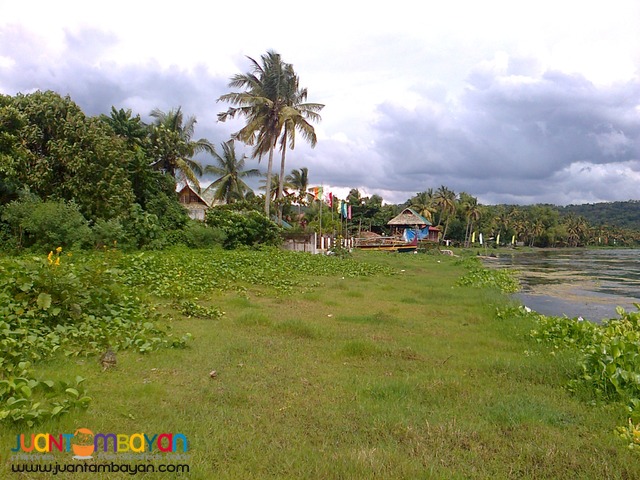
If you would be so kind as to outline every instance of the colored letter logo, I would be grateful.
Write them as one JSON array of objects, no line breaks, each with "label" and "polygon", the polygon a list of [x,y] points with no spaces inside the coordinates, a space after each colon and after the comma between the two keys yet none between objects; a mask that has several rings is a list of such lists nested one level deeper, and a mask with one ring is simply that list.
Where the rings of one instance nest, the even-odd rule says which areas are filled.
[{"label": "colored letter logo", "polygon": [[91,459],[94,451],[94,435],[91,430],[84,428],[79,428],[74,434],[72,442],[72,447],[74,454],[74,459]]}]

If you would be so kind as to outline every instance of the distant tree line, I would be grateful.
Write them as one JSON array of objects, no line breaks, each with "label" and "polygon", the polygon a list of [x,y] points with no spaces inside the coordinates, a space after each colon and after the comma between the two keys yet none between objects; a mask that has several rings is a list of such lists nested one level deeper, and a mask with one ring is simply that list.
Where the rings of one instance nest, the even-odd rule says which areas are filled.
[{"label": "distant tree line", "polygon": [[559,211],[564,215],[572,214],[578,216],[582,216],[587,219],[589,223],[595,226],[606,225],[615,226],[618,228],[634,230],[640,230],[640,200],[629,200],[627,201],[606,202],[558,207]]},{"label": "distant tree line", "polygon": [[347,219],[340,215],[338,199],[328,202],[326,194],[323,200],[311,201],[309,207],[305,209],[304,221],[317,231],[321,224],[324,232],[339,232],[355,236],[361,235],[364,230],[386,235],[391,233],[386,223],[408,206],[439,228],[441,241],[448,240],[459,246],[470,246],[474,239],[478,245],[479,234],[482,233],[485,245],[505,245],[513,243],[542,247],[617,246],[638,246],[640,242],[640,231],[629,222],[632,227],[622,227],[605,217],[602,222],[587,219],[599,217],[589,215],[590,208],[600,208],[611,213],[611,219],[623,219],[627,213],[631,219],[640,209],[640,202],[615,202],[611,204],[597,204],[583,209],[584,215],[578,214],[570,207],[561,207],[548,204],[539,204],[522,206],[510,205],[480,205],[476,197],[464,192],[457,194],[444,185],[436,189],[431,188],[418,193],[401,204],[384,204],[381,196],[362,197],[358,189],[352,189],[344,200],[351,206],[351,217]]}]

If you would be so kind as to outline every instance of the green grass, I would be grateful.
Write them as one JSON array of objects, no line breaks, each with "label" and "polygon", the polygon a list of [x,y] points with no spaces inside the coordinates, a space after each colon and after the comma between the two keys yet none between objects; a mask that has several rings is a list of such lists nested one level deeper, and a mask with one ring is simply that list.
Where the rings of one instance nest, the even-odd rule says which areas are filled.
[{"label": "green grass", "polygon": [[[507,301],[498,291],[454,285],[465,272],[452,257],[359,253],[357,259],[391,267],[397,274],[347,277],[335,269],[320,277],[284,283],[262,271],[266,283],[198,292],[198,301],[226,312],[221,319],[186,318],[173,310],[172,328],[176,334],[191,332],[194,337],[187,349],[167,349],[144,354],[119,352],[117,369],[103,372],[95,358],[57,358],[38,367],[45,378],[83,376],[94,400],[87,411],[76,412],[30,429],[2,425],[0,478],[13,478],[5,459],[19,432],[72,432],[80,426],[103,432],[181,432],[188,436],[191,474],[182,478],[204,479],[279,478],[339,479],[518,478],[545,479],[640,478],[640,461],[612,432],[625,418],[621,407],[591,405],[586,399],[573,397],[564,387],[576,365],[570,353],[554,355],[528,339],[529,320],[496,319],[495,308]],[[75,475],[60,478],[128,478],[132,475]],[[143,478],[171,478],[159,475],[138,475]]]}]

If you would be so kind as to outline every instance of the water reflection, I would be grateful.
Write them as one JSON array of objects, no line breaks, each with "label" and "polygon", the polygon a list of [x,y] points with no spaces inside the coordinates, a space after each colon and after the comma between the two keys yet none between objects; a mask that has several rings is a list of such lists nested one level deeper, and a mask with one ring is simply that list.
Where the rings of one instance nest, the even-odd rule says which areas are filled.
[{"label": "water reflection", "polygon": [[616,318],[615,306],[621,306],[628,310],[636,310],[634,303],[640,303],[640,250],[624,249],[601,250],[545,250],[531,253],[505,252],[500,251],[497,259],[487,262],[498,266],[517,270],[523,289],[516,296],[527,306],[545,315],[576,317],[581,316],[586,319],[597,321],[607,318]]}]

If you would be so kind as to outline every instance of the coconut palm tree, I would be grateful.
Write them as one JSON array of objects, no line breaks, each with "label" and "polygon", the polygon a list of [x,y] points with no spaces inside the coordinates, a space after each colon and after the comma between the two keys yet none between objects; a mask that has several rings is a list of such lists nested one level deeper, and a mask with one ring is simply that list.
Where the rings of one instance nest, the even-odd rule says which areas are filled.
[{"label": "coconut palm tree", "polygon": [[[308,93],[306,88],[299,89],[299,77],[295,74],[287,77],[288,83],[284,90],[285,94],[284,103],[285,105],[282,110],[283,132],[280,141],[281,157],[280,182],[278,189],[277,200],[282,197],[285,178],[285,158],[287,148],[294,149],[295,145],[296,131],[300,132],[305,140],[309,142],[310,145],[313,149],[317,143],[317,138],[313,127],[310,122],[316,122],[322,120],[318,112],[324,108],[324,105],[316,103],[306,103]],[[281,203],[278,212],[278,219],[282,220],[282,205]]]},{"label": "coconut palm tree", "polygon": [[441,224],[443,218],[445,218],[445,225],[442,237],[442,241],[445,239],[451,216],[456,213],[456,196],[455,192],[449,189],[446,186],[442,185],[438,189],[435,196],[436,204],[440,208],[439,225]]},{"label": "coconut palm tree", "polygon": [[[291,171],[291,174],[286,176],[285,180],[291,187],[297,191],[296,201],[298,202],[298,211],[300,214],[301,206],[307,203],[308,192],[307,191],[309,187],[308,168],[303,166],[301,169],[295,169]],[[280,181],[279,183],[279,189],[280,187]]]},{"label": "coconut palm tree", "polygon": [[474,224],[480,219],[481,214],[481,210],[476,198],[462,191],[459,196],[462,212],[466,219],[465,233],[464,244],[468,248]]},{"label": "coconut palm tree", "polygon": [[243,88],[244,91],[225,94],[219,97],[218,101],[224,101],[234,105],[224,112],[218,114],[219,121],[223,121],[240,116],[246,117],[246,125],[233,134],[232,138],[239,140],[249,145],[253,145],[253,156],[260,160],[264,155],[268,155],[268,162],[266,180],[267,191],[265,195],[265,213],[269,216],[272,197],[271,192],[271,183],[274,150],[284,125],[283,114],[287,89],[290,89],[295,75],[292,66],[283,62],[279,54],[272,50],[261,56],[260,63],[248,56],[252,66],[249,73],[233,75],[229,84],[230,88]]},{"label": "coconut palm tree", "polygon": [[417,193],[414,197],[411,198],[410,203],[411,203],[410,207],[415,210],[421,215],[431,222],[433,221],[433,215],[436,211],[435,204],[435,199],[433,189],[429,188],[428,190],[421,192]]},{"label": "coconut palm tree", "polygon": [[148,133],[148,128],[141,120],[140,115],[132,116],[131,108],[126,110],[122,109],[117,110],[112,105],[110,117],[101,113],[99,118],[110,126],[113,130],[115,134],[124,139],[129,147],[137,145],[142,145]]},{"label": "coconut palm tree", "polygon": [[247,157],[243,154],[239,159],[236,153],[233,138],[229,141],[222,143],[223,154],[221,155],[214,151],[213,156],[216,164],[212,165],[207,165],[204,170],[205,173],[211,173],[218,176],[216,180],[206,188],[205,193],[210,190],[214,191],[214,199],[223,201],[228,204],[243,199],[247,192],[252,189],[242,180],[244,178],[261,176],[261,172],[257,169],[253,169],[245,170],[245,166]]},{"label": "coconut palm tree", "polygon": [[575,247],[584,241],[588,230],[588,223],[583,216],[576,216],[570,213],[564,220],[568,236],[567,241],[571,247]]},{"label": "coconut palm tree", "polygon": [[155,119],[151,129],[152,154],[156,160],[152,163],[153,167],[164,171],[178,180],[192,183],[199,192],[200,188],[198,178],[203,173],[202,166],[193,158],[197,153],[205,152],[213,154],[215,150],[212,144],[206,139],[192,140],[197,121],[193,115],[185,119],[180,106],[166,113],[156,108],[149,115]]},{"label": "coconut palm tree", "polygon": [[[276,200],[277,192],[280,181],[279,174],[275,173],[277,174],[272,174],[270,181],[270,187],[268,191],[272,198],[271,200],[274,201]],[[292,195],[288,190],[290,188],[294,188],[287,182],[285,182],[283,192],[283,197],[288,197]],[[259,189],[267,194],[267,181],[266,177],[260,181],[260,185]]]}]

